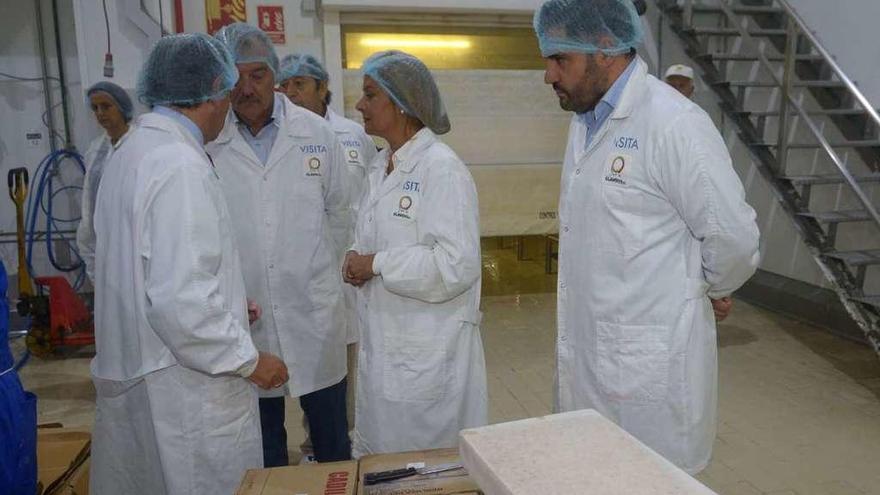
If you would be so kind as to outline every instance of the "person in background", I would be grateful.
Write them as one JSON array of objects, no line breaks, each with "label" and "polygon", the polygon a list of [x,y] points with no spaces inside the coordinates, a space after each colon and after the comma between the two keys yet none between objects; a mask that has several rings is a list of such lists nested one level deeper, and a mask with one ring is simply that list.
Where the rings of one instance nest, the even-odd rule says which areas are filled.
[{"label": "person in background", "polygon": [[93,224],[93,207],[104,168],[114,150],[122,144],[132,129],[131,122],[133,118],[133,104],[126,91],[116,84],[106,81],[95,83],[86,92],[87,102],[104,132],[91,143],[84,156],[86,169],[81,198],[81,216],[76,235],[77,249],[86,266],[86,271],[90,280],[94,282],[94,266],[95,234]]},{"label": "person in background", "polygon": [[369,184],[360,204],[354,244],[344,260],[343,277],[347,283],[359,287],[358,304],[361,335],[358,357],[355,426],[352,438],[354,456],[457,446],[459,430],[487,424],[487,387],[484,354],[479,327],[481,278],[479,212],[476,187],[468,168],[439,137],[451,128],[437,85],[427,67],[416,57],[397,51],[375,53],[364,63],[363,95],[355,107],[362,113],[367,133],[385,139],[390,146],[379,153],[370,169]]},{"label": "person in background", "polygon": [[295,54],[286,56],[280,63],[279,87],[294,104],[307,109],[326,119],[330,124],[343,148],[348,172],[353,207],[356,208],[365,187],[368,173],[367,167],[371,164],[377,152],[374,142],[365,132],[363,126],[334,112],[329,106],[332,96],[328,88],[329,77],[325,69],[317,59],[311,55]]},{"label": "person in background", "polygon": [[691,99],[695,90],[694,77],[694,70],[689,66],[681,64],[675,64],[668,68],[664,76],[664,81],[678,91],[687,98]]},{"label": "person in background", "polygon": [[290,102],[284,95],[275,91],[280,65],[271,40],[262,30],[244,23],[229,24],[215,35],[231,51],[241,77],[232,93],[232,108],[220,137],[208,147],[223,183],[223,192],[232,209],[232,231],[241,246],[245,284],[249,295],[267,305],[265,315],[252,331],[257,348],[280,355],[292,372],[288,387],[261,392],[260,407],[265,467],[281,466],[289,464],[285,412],[285,396],[298,397],[306,418],[317,462],[349,460],[351,452],[346,415],[346,335],[340,274],[341,252],[351,236],[352,219],[343,152],[328,121]]},{"label": "person in background", "polygon": [[[283,58],[280,65],[279,88],[293,103],[309,110],[326,119],[333,129],[343,149],[348,177],[349,192],[353,214],[357,216],[357,208],[367,183],[368,169],[377,153],[375,145],[359,123],[341,116],[329,107],[332,95],[328,88],[329,78],[326,70],[316,58],[310,55],[294,54]],[[346,403],[349,428],[354,425],[354,407],[355,401],[358,329],[355,288],[349,285],[343,285],[343,292],[345,303],[348,352],[348,382]],[[303,454],[309,454],[310,443],[307,439]],[[351,246],[349,241],[343,248]]]},{"label": "person in background", "polygon": [[[96,258],[95,356],[90,367],[97,395],[89,492],[93,494],[194,494],[233,493],[246,469],[263,467],[256,388],[279,388],[288,380],[287,368],[277,356],[257,352],[248,329],[249,315],[240,259],[218,177],[202,146],[218,136],[229,108],[229,94],[239,77],[230,55],[221,43],[203,34],[181,34],[161,38],[150,51],[139,76],[138,96],[152,111],[142,117],[125,144],[114,153],[103,174],[95,205]],[[253,318],[259,318],[259,307],[253,307]]]},{"label": "person in background", "polygon": [[692,475],[702,470],[709,461],[715,436],[717,393],[716,313],[719,322],[727,314],[722,301],[752,276],[759,262],[759,234],[753,209],[745,202],[743,187],[732,166],[728,150],[708,114],[666,84],[647,74],[647,66],[634,50],[642,39],[641,23],[631,0],[552,0],[544,3],[535,14],[534,25],[545,64],[545,82],[553,87],[563,109],[573,112],[561,180],[557,324],[557,412],[593,408]]}]

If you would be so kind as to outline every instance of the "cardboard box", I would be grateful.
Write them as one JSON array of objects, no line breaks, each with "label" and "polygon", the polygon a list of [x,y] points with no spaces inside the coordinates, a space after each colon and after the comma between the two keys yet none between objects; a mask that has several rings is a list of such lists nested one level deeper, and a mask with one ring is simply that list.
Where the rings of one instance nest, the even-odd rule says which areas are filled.
[{"label": "cardboard box", "polygon": [[368,486],[363,484],[364,474],[406,468],[415,463],[419,468],[461,461],[457,449],[439,449],[433,450],[408,452],[402,453],[372,455],[361,458],[359,464],[358,495],[411,495],[428,494],[432,495],[465,494],[480,495],[478,487],[465,470],[461,469],[428,475],[416,475],[398,480],[386,482]]},{"label": "cardboard box", "polygon": [[66,476],[64,482],[56,486],[50,495],[88,495],[89,477],[89,460],[91,433],[83,429],[50,428],[37,430],[37,443],[38,483],[45,491],[58,479]]},{"label": "cardboard box", "polygon": [[582,410],[461,431],[461,454],[465,465],[483,490],[494,495],[577,494],[595,493],[605,495],[711,495],[715,493],[594,410]]},{"label": "cardboard box", "polygon": [[244,476],[236,495],[354,495],[356,491],[358,471],[358,461],[345,461],[340,462],[248,470]]}]

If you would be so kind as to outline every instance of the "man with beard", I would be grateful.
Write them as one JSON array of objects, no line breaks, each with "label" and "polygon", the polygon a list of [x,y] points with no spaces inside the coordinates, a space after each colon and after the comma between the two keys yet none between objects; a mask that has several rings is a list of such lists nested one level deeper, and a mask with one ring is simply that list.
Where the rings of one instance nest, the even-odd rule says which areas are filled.
[{"label": "man with beard", "polygon": [[758,265],[758,234],[754,211],[745,203],[743,187],[733,169],[726,146],[707,114],[666,84],[647,74],[646,63],[634,52],[642,37],[641,23],[631,0],[550,0],[535,13],[534,25],[546,65],[545,82],[552,85],[563,109],[573,112],[564,164],[559,208],[560,218],[556,408],[559,412],[594,408],[689,473],[697,473],[708,464],[715,435],[717,391],[716,323],[730,311],[728,296],[750,277]]}]

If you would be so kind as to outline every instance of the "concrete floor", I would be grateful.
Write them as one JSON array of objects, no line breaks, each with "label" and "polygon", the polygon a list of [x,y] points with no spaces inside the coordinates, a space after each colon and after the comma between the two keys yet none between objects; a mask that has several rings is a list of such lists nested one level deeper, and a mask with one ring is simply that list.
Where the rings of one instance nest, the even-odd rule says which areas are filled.
[{"label": "concrete floor", "polygon": [[[880,494],[880,361],[870,349],[835,337],[814,327],[738,301],[731,317],[719,326],[719,425],[712,464],[697,477],[720,494],[829,495]],[[484,240],[483,336],[489,375],[490,421],[501,422],[551,413],[554,366],[555,319],[555,276],[544,274],[543,239],[529,239],[520,262],[513,241]],[[88,353],[62,359],[31,359],[21,374],[25,386],[39,396],[39,422],[62,422],[65,426],[91,426],[94,415],[94,393],[88,374]],[[288,401],[288,423],[292,455],[303,438],[298,402]],[[20,352],[20,340],[13,345]]]}]

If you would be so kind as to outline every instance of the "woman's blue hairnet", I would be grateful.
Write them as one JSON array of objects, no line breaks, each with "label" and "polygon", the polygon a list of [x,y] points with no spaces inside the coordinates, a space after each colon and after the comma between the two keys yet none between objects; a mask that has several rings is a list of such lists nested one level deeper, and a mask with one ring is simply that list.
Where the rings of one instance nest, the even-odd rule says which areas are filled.
[{"label": "woman's blue hairnet", "polygon": [[259,62],[265,63],[277,77],[279,70],[279,61],[273,45],[267,34],[259,28],[243,22],[237,22],[225,26],[215,33],[214,37],[224,43],[227,48],[232,55],[236,64],[241,64]]},{"label": "woman's blue hairnet", "polygon": [[279,83],[284,81],[293,77],[301,76],[313,78],[319,81],[325,81],[329,80],[329,75],[321,63],[313,55],[299,54],[293,54],[284,57],[281,61],[280,65],[280,69],[276,78]]},{"label": "woman's blue hairnet", "polygon": [[542,5],[534,16],[534,28],[537,35],[542,56],[547,57],[566,52],[586,53],[590,54],[600,52],[606,55],[620,55],[637,47],[643,36],[641,22],[632,0],[550,0]]},{"label": "woman's blue hairnet", "polygon": [[445,134],[452,128],[438,89],[429,69],[418,58],[400,51],[392,50],[373,54],[363,63],[363,73],[378,83],[396,105],[406,113],[416,118],[436,134]]},{"label": "woman's blue hairnet", "polygon": [[[114,102],[119,109],[125,121],[130,122],[133,117],[133,104],[127,92],[121,87],[109,81],[101,81],[88,88],[86,92],[87,101],[94,93],[101,92],[107,94]],[[86,105],[90,105],[89,100]]]},{"label": "woman's blue hairnet", "polygon": [[210,100],[221,98],[233,90],[238,78],[238,72],[231,55],[220,41],[201,33],[174,35],[163,37],[155,44],[142,68],[138,84],[138,95],[141,102],[149,106],[162,105],[172,105],[191,106]]}]

